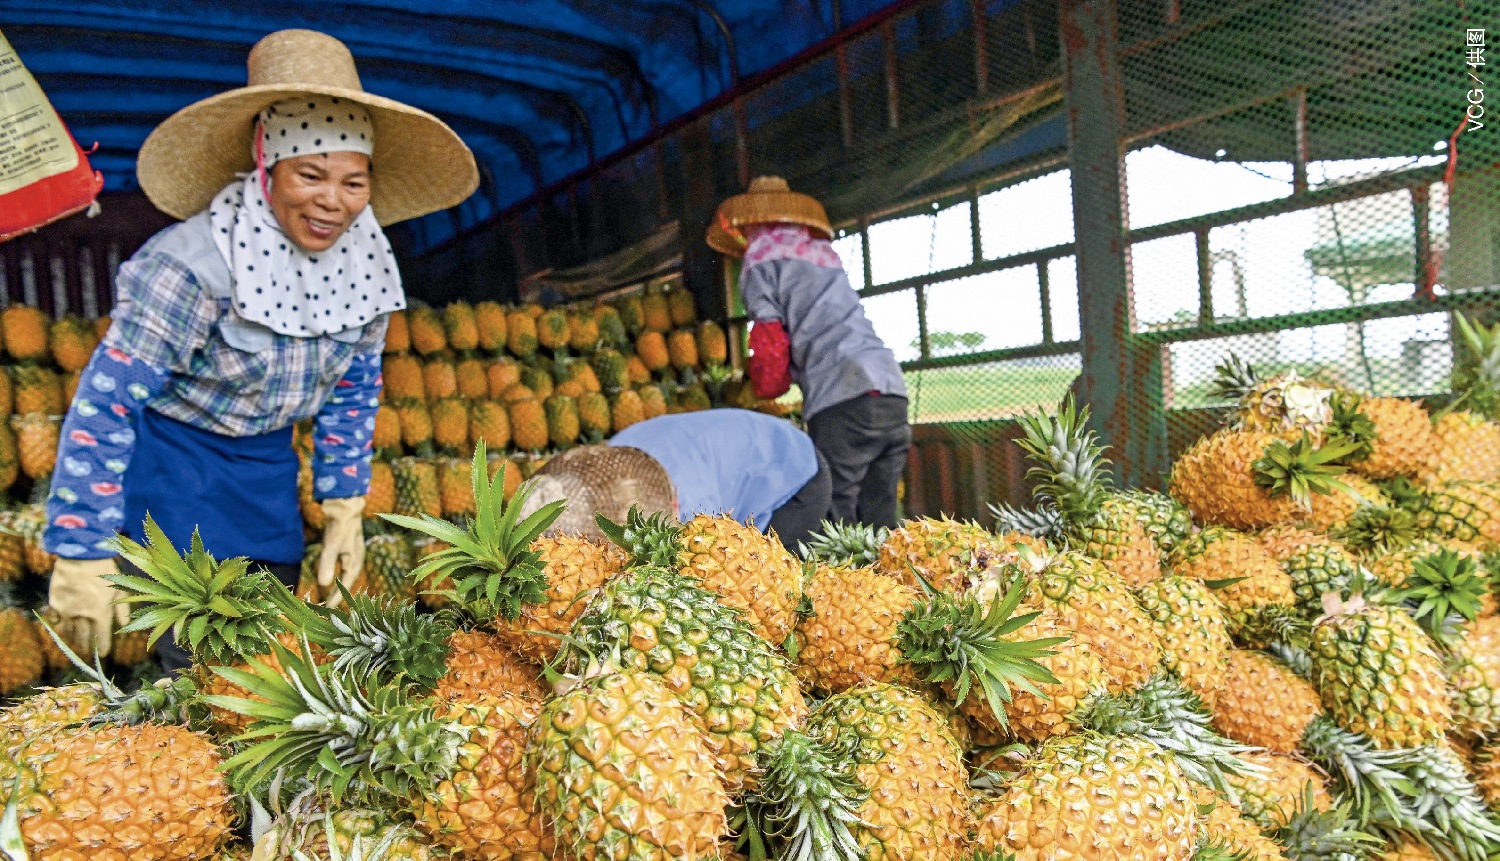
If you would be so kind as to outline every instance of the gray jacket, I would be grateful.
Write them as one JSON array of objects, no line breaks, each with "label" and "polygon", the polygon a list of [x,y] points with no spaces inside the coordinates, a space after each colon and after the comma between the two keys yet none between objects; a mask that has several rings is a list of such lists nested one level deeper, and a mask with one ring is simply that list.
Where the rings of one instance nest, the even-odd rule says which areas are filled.
[{"label": "gray jacket", "polygon": [[793,259],[780,259],[752,265],[741,272],[740,288],[747,314],[755,321],[782,321],[791,343],[791,373],[804,395],[803,416],[807,419],[826,408],[873,391],[903,397],[907,394],[902,373],[892,351],[884,345],[865,315],[858,296],[842,269],[832,269]]}]

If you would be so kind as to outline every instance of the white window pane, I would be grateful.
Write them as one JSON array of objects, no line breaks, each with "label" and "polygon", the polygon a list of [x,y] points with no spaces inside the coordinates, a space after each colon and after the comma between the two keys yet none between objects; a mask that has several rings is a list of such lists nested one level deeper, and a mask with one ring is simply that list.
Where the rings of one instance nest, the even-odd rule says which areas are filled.
[{"label": "white window pane", "polygon": [[932,285],[927,288],[927,314],[929,339],[934,357],[1034,345],[1042,342],[1042,330],[1039,285],[1034,267],[1019,267]]},{"label": "white window pane", "polygon": [[871,224],[869,229],[873,284],[883,284],[967,265],[972,262],[972,248],[969,204],[965,202],[931,214],[923,214]]},{"label": "white window pane", "polygon": [[867,317],[871,322],[877,334],[893,352],[898,361],[910,361],[920,358],[918,318],[914,290],[902,290],[894,293],[861,299]]},{"label": "white window pane", "polygon": [[852,232],[842,237],[833,239],[832,246],[841,259],[851,285],[857,290],[863,289],[865,280],[863,250],[863,235],[857,232]]},{"label": "white window pane", "polygon": [[1076,258],[1070,256],[1050,261],[1048,271],[1054,341],[1065,342],[1080,339],[1081,333]]},{"label": "white window pane", "polygon": [[1070,171],[1062,170],[982,195],[979,204],[980,229],[985,259],[995,259],[1073,242],[1073,222]]}]

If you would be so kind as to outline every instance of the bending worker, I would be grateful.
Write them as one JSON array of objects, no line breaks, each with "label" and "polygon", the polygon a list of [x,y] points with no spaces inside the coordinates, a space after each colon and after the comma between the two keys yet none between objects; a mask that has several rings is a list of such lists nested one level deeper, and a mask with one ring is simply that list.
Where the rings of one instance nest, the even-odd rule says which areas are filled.
[{"label": "bending worker", "polygon": [[804,416],[812,439],[830,467],[832,482],[831,520],[889,527],[897,526],[897,489],[911,442],[904,378],[895,357],[874,331],[830,241],[832,231],[821,204],[809,196],[792,192],[782,178],[755,178],[747,192],[724,201],[706,239],[716,251],[744,258],[739,285],[746,312],[753,322],[748,344],[753,352],[747,367],[757,398],[781,397],[794,381],[802,388]]},{"label": "bending worker", "polygon": [[578,447],[552,459],[532,477],[536,485],[522,513],[527,514],[553,500],[566,498],[569,504],[556,530],[595,535],[593,516],[597,512],[619,521],[634,503],[647,512],[674,511],[683,522],[699,514],[726,514],[764,530],[770,529],[794,553],[826,517],[831,495],[830,471],[808,436],[785,419],[740,409],[717,409],[663,416],[636,423],[609,439],[606,445]]},{"label": "bending worker", "polygon": [[[119,531],[140,542],[148,512],[179,550],[199,531],[207,551],[217,558],[246,556],[295,587],[304,545],[291,426],[315,417],[314,492],[328,518],[318,580],[330,586],[340,565],[346,582],[361,571],[364,549],[361,517],[370,476],[371,438],[381,381],[381,356],[388,314],[406,306],[401,279],[382,226],[457,205],[478,186],[474,157],[454,132],[431,114],[362,91],[352,56],[342,42],[314,31],[288,30],[266,36],[249,52],[249,86],[212,96],[177,112],[154,130],[139,152],[139,183],[156,206],[185,221],[162,230],[119,269],[113,323],[91,360],[65,419],[47,515],[46,548],[59,556],[48,597],[68,639],[106,655],[123,608],[105,577],[117,569],[110,542]],[[185,666],[188,656],[164,636],[156,648],[167,669]]]}]

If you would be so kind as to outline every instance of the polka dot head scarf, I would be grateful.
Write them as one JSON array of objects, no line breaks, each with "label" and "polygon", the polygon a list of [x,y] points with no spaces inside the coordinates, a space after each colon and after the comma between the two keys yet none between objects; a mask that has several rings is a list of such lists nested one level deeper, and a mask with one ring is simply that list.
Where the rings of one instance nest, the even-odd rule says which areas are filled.
[{"label": "polka dot head scarf", "polygon": [[270,168],[278,161],[305,155],[334,152],[373,153],[373,127],[365,108],[349,100],[323,96],[311,96],[279,102],[261,112],[252,144],[257,168],[217,193],[209,208],[215,242],[233,274],[233,312],[286,336],[311,337],[335,334],[366,325],[382,315],[406,307],[397,263],[371,207],[367,206],[333,247],[317,254],[302,250],[282,231],[270,207]]}]

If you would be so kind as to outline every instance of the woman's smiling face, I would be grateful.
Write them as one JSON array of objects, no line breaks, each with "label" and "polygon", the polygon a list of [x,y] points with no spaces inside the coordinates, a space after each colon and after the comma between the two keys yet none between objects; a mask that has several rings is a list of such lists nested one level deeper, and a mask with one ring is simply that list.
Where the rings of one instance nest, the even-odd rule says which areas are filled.
[{"label": "woman's smiling face", "polygon": [[296,157],[277,162],[271,172],[270,205],[278,223],[292,241],[305,251],[313,253],[325,251],[334,245],[370,202],[370,163],[367,155],[350,152],[334,152]]}]

